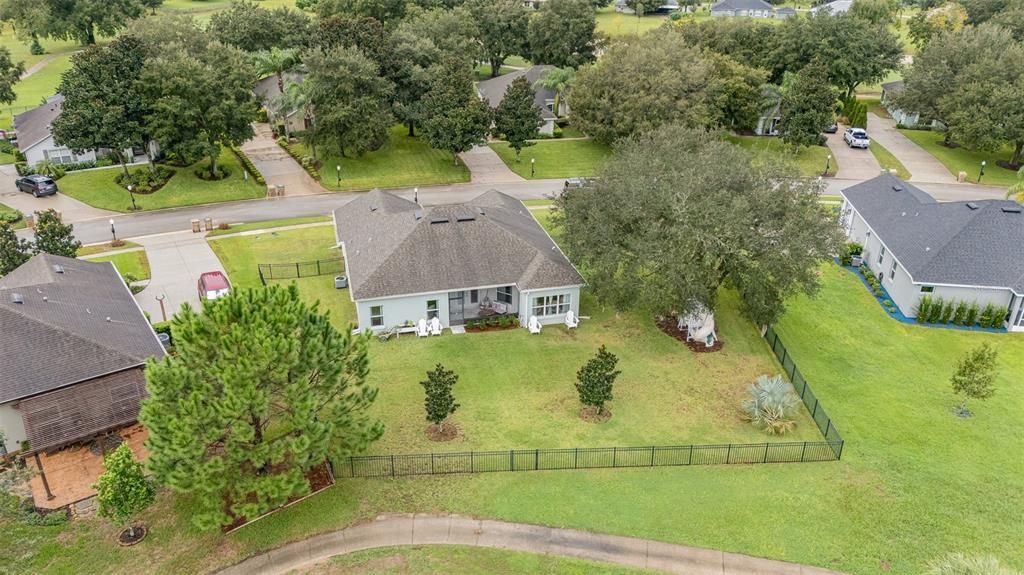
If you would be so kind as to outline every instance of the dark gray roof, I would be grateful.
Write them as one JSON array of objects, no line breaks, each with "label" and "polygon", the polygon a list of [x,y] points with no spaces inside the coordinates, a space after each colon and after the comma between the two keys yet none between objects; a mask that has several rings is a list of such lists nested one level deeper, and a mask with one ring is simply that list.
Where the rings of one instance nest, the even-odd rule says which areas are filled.
[{"label": "dark gray roof", "polygon": [[515,80],[521,77],[525,77],[535,93],[534,103],[540,109],[541,117],[546,120],[551,120],[557,117],[547,109],[546,102],[555,98],[554,90],[537,85],[537,82],[545,77],[549,71],[556,67],[548,65],[537,65],[479,82],[477,86],[477,90],[481,97],[493,108],[497,108],[503,99],[509,85]]},{"label": "dark gray roof", "polygon": [[885,174],[846,189],[842,193],[916,282],[1009,288],[1019,293],[1024,293],[1024,219],[1020,204],[1007,200],[976,200],[969,202],[938,203],[926,193],[890,174]]},{"label": "dark gray roof", "polygon": [[763,0],[722,0],[712,5],[711,11],[727,11],[746,10],[773,11],[773,6]]},{"label": "dark gray roof", "polygon": [[496,191],[487,192],[466,203],[422,208],[418,204],[376,189],[334,211],[337,242],[344,245],[353,296],[356,300],[501,285],[517,285],[520,291],[585,284],[584,280],[548,235],[520,201]]},{"label": "dark gray roof", "polygon": [[[281,96],[282,92],[279,88],[276,73],[256,81],[253,91],[263,102],[270,102]],[[289,82],[302,83],[304,76],[296,72],[285,72],[283,76],[286,90]]]},{"label": "dark gray roof", "polygon": [[[0,280],[0,374],[0,403],[34,395],[143,364],[148,357],[162,357],[164,352],[155,334],[113,265],[108,262],[91,262],[40,253]],[[23,303],[15,303],[17,293]]]},{"label": "dark gray roof", "polygon": [[60,93],[49,98],[45,104],[14,116],[13,125],[18,137],[18,145],[20,150],[25,150],[33,146],[51,135],[50,125],[60,114],[64,98]]},{"label": "dark gray roof", "polygon": [[887,82],[881,84],[883,91],[888,92],[892,92],[902,90],[904,86],[904,80],[896,80],[898,81]]},{"label": "dark gray roof", "polygon": [[834,1],[811,8],[812,13],[816,14],[819,12],[826,12],[835,15],[842,14],[848,12],[853,3],[853,0],[832,0]]}]

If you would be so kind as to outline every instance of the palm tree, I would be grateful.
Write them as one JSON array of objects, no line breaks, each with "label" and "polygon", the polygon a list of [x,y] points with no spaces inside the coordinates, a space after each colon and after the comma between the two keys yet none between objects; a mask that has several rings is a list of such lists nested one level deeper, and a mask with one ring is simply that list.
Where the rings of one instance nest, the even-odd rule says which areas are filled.
[{"label": "palm tree", "polygon": [[276,75],[279,90],[282,95],[285,90],[284,73],[290,70],[299,63],[299,52],[296,48],[282,49],[275,47],[270,50],[259,52],[254,55],[254,62],[256,66],[258,74],[262,77],[272,75]]},{"label": "palm tree", "polygon": [[556,116],[560,115],[560,111],[561,101],[571,88],[575,81],[576,73],[574,69],[570,68],[554,68],[547,73],[544,77],[535,82],[535,86],[551,89],[555,91],[554,112]]},{"label": "palm tree", "polygon": [[1019,202],[1024,203],[1024,167],[1023,167],[1017,171],[1017,182],[1011,185],[1007,193],[1007,198],[1011,198]]},{"label": "palm tree", "polygon": [[[307,135],[306,139],[310,146],[312,157],[316,159],[316,144],[317,134],[313,100],[314,86],[312,82],[297,82],[289,81],[280,100],[282,110],[295,110],[301,112],[308,127],[306,131]],[[285,124],[286,134],[288,124],[286,119]]]}]

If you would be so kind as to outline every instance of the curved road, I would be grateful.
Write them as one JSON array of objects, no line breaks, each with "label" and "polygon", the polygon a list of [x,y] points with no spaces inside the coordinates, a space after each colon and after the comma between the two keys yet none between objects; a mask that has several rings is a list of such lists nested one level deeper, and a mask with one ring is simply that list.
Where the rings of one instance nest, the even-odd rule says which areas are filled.
[{"label": "curved road", "polygon": [[373,521],[289,544],[249,558],[220,572],[216,575],[276,575],[321,562],[334,556],[367,549],[408,545],[460,545],[506,549],[516,551],[573,557],[685,575],[842,575],[836,571],[732,553],[671,544],[650,540],[525,524],[476,519],[458,515],[405,514],[380,516]]}]

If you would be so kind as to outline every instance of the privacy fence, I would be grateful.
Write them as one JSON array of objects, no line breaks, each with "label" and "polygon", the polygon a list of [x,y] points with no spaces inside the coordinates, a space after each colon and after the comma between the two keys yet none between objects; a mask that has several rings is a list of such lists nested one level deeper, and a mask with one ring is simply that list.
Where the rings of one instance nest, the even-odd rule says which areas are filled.
[{"label": "privacy fence", "polygon": [[740,444],[534,449],[417,454],[352,456],[333,462],[333,471],[337,477],[362,478],[469,473],[616,468],[666,467],[673,466],[820,462],[840,460],[843,448],[843,439],[773,330],[769,328],[765,336],[826,441]]},{"label": "privacy fence", "polygon": [[258,264],[258,271],[261,283],[265,285],[268,280],[291,279],[327,275],[344,274],[344,264],[341,258],[336,259],[330,259],[290,263],[276,263]]}]

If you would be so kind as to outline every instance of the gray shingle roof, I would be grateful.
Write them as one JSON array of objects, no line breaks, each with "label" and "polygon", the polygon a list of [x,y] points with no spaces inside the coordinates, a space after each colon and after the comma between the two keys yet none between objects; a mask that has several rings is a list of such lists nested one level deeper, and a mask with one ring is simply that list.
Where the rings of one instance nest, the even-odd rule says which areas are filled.
[{"label": "gray shingle roof", "polygon": [[334,211],[334,219],[337,242],[344,245],[353,296],[356,300],[501,285],[517,285],[520,291],[585,284],[584,280],[520,201],[496,191],[489,191],[466,203],[423,208],[415,203],[375,189]]},{"label": "gray shingle roof", "polygon": [[15,116],[13,120],[14,127],[17,132],[19,149],[23,151],[33,146],[51,135],[50,124],[60,115],[64,98],[60,93],[49,99],[42,105]]},{"label": "gray shingle roof", "polygon": [[886,92],[892,92],[902,90],[904,86],[904,80],[897,80],[895,81],[887,82],[881,84],[881,88]]},{"label": "gray shingle roof", "polygon": [[1020,212],[1021,206],[1010,200],[981,200],[940,203],[923,191],[889,174],[884,174],[841,191],[916,282],[1009,288],[1024,294],[1024,254],[1020,247],[1024,242],[1024,213]]},{"label": "gray shingle roof", "polygon": [[773,6],[763,0],[722,0],[712,5],[711,11],[729,11],[744,10],[773,11]]},{"label": "gray shingle roof", "polygon": [[[0,403],[5,403],[143,364],[148,357],[163,357],[164,351],[152,329],[112,264],[91,262],[40,253],[0,280],[0,384]],[[15,303],[13,294],[21,295],[22,303]],[[62,273],[57,272],[53,266],[60,266]]]},{"label": "gray shingle roof", "polygon": [[509,85],[515,80],[521,77],[525,77],[535,93],[534,103],[540,110],[542,118],[546,120],[556,119],[555,115],[547,109],[546,104],[547,100],[553,100],[555,96],[555,91],[535,84],[542,79],[555,67],[548,65],[537,65],[479,82],[477,86],[477,90],[481,97],[493,108],[497,108],[503,99]]},{"label": "gray shingle roof", "polygon": [[815,7],[811,9],[812,14],[817,14],[819,12],[826,12],[835,15],[842,14],[848,12],[853,4],[853,0],[836,0]]}]

